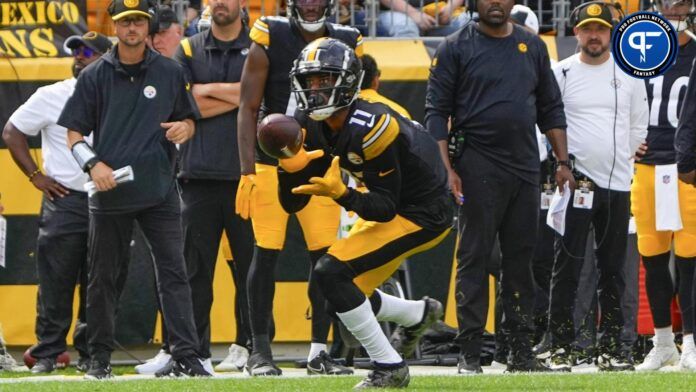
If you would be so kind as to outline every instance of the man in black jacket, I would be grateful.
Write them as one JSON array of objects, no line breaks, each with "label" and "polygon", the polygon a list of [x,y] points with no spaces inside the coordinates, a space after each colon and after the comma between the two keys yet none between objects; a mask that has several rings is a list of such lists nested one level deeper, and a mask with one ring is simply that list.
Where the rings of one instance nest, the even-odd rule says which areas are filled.
[{"label": "man in black jacket", "polygon": [[[162,310],[169,333],[170,348],[175,361],[165,374],[200,376],[210,376],[203,368],[197,352],[199,345],[193,320],[190,288],[187,280],[184,259],[179,200],[174,181],[175,145],[184,143],[194,135],[195,105],[191,99],[183,70],[179,64],[147,48],[146,43],[151,15],[145,1],[115,0],[109,7],[119,44],[80,74],[72,97],[68,101],[57,123],[68,128],[68,146],[81,169],[89,173],[98,191],[89,198],[89,255],[90,261],[87,294],[87,321],[91,364],[85,378],[102,379],[111,377],[110,358],[114,345],[114,322],[116,306],[116,276],[129,248],[134,220],[138,222],[150,244],[154,257]],[[113,171],[128,166],[132,168],[134,180],[117,186]],[[94,131],[94,147],[86,143],[84,136]]]},{"label": "man in black jacket", "polygon": [[[556,173],[557,184],[562,190],[566,181],[574,188],[566,146],[565,121],[559,89],[551,72],[546,46],[537,36],[507,21],[513,5],[513,0],[480,0],[476,3],[481,22],[470,24],[446,39],[440,46],[433,60],[426,98],[426,127],[439,143],[442,160],[448,170],[450,189],[462,208],[467,227],[460,233],[456,284],[457,312],[461,353],[458,369],[461,374],[480,373],[481,339],[488,307],[488,262],[496,235],[500,240],[502,255],[502,298],[505,317],[501,327],[509,337],[510,351],[508,362],[508,371],[533,371],[548,370],[532,357],[534,289],[531,265],[537,234],[539,203],[539,160],[535,129],[535,123],[551,142],[559,164]],[[448,121],[451,117],[452,127],[448,130]]]}]

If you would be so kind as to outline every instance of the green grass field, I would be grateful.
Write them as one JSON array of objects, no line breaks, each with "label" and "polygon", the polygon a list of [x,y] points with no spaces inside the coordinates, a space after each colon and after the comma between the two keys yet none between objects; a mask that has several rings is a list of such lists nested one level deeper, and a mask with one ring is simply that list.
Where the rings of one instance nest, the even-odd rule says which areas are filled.
[{"label": "green grass field", "polygon": [[[546,391],[573,390],[592,391],[596,390],[609,391],[687,391],[696,389],[696,373],[663,372],[650,374],[622,373],[538,375],[490,375],[463,377],[451,376],[413,376],[409,391],[427,390],[438,391],[472,390],[479,391],[518,391],[523,390]],[[190,380],[192,379],[138,380],[95,382],[54,381],[37,383],[29,381],[9,384],[2,383],[2,379],[23,377],[27,377],[27,373],[0,373],[0,391],[68,391],[72,392],[91,391],[203,391],[207,392],[222,391],[253,391],[257,392],[274,391],[290,392],[295,391],[321,391],[350,390],[361,377],[275,378],[249,378]],[[133,373],[132,367],[118,367],[113,370],[115,374]],[[78,374],[73,370],[64,370],[53,374],[74,375]]]}]

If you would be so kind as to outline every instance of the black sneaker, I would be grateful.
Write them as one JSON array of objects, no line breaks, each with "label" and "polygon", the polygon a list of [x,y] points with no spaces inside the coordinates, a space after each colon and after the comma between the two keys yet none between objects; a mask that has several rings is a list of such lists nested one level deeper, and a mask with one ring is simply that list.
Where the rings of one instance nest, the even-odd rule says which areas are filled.
[{"label": "black sneaker", "polygon": [[399,326],[392,335],[391,342],[396,351],[401,352],[404,358],[408,358],[412,357],[416,349],[421,338],[428,328],[441,319],[444,313],[443,306],[439,301],[426,296],[422,299],[425,303],[424,313],[422,319],[418,324],[408,327]]},{"label": "black sneaker", "polygon": [[31,373],[36,374],[47,374],[53,372],[56,368],[56,358],[40,358],[37,362],[31,369]]},{"label": "black sneaker", "polygon": [[633,361],[631,357],[626,355],[608,354],[602,354],[597,357],[596,364],[600,371],[631,371],[635,370]]},{"label": "black sneaker", "polygon": [[109,361],[103,361],[91,360],[89,369],[83,378],[90,380],[98,380],[111,379],[113,376],[111,367]]},{"label": "black sneaker", "polygon": [[170,360],[168,364],[161,370],[155,373],[155,377],[211,377],[212,375],[205,370],[201,361],[198,357],[193,356],[189,356],[176,360]]},{"label": "black sneaker", "polygon": [[457,372],[461,375],[472,375],[479,374],[483,373],[480,363],[480,359],[476,359],[468,361],[463,355],[460,355],[458,359]]},{"label": "black sneaker", "polygon": [[351,375],[354,373],[352,369],[338,364],[329,354],[322,350],[320,354],[307,363],[307,371],[308,375]]},{"label": "black sneaker", "polygon": [[374,367],[363,380],[354,386],[354,389],[381,388],[406,388],[410,381],[410,376],[408,367],[405,362],[403,362],[390,366],[386,366],[375,363],[372,363]]},{"label": "black sneaker", "polygon": [[80,356],[76,365],[76,369],[78,372],[85,373],[89,371],[90,367],[90,358],[86,357]]},{"label": "black sneaker", "polygon": [[252,376],[278,376],[282,375],[281,369],[276,366],[272,359],[260,353],[253,353],[249,358],[245,367],[247,373]]},{"label": "black sneaker", "polygon": [[519,362],[508,362],[506,373],[541,372],[553,372],[570,371],[570,367],[566,370],[556,370],[552,369],[544,364],[538,358],[533,358],[528,360]]}]

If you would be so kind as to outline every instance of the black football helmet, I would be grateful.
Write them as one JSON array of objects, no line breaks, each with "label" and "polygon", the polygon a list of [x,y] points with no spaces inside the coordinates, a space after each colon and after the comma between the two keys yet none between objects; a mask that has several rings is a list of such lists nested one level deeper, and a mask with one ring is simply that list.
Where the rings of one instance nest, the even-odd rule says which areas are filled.
[{"label": "black football helmet", "polygon": [[[321,28],[328,17],[330,16],[335,4],[334,0],[287,0],[287,13],[289,18],[299,24],[299,27],[309,32],[316,32]],[[311,21],[306,20],[306,15],[304,15],[303,7],[323,7],[317,20]]]},{"label": "black football helmet", "polygon": [[[291,89],[297,100],[297,107],[314,120],[321,121],[332,115],[336,110],[348,106],[357,98],[363,76],[362,65],[352,48],[337,39],[324,37],[316,40],[305,47],[295,61],[290,73]],[[329,87],[312,88],[308,82],[308,77],[313,75],[321,75],[330,77]]]},{"label": "black football helmet", "polygon": [[[696,16],[696,8],[695,6],[696,0],[651,0],[651,7],[653,11],[657,12],[667,18],[677,31],[679,33],[688,29],[694,31],[694,19]],[[680,11],[676,9],[680,7]]]}]

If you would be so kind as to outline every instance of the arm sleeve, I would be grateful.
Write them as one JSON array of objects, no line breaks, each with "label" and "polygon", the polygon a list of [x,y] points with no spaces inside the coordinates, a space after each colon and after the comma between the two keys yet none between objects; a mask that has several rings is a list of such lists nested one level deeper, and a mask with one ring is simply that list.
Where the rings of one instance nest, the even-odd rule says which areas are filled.
[{"label": "arm sleeve", "polygon": [[645,84],[641,79],[633,79],[634,87],[631,101],[630,114],[630,138],[629,143],[631,155],[635,152],[640,144],[644,142],[647,136],[648,130],[649,109]]},{"label": "arm sleeve", "polygon": [[678,170],[681,173],[686,173],[696,169],[696,68],[692,67],[690,78],[686,94],[683,101],[681,113],[675,137],[675,147]]},{"label": "arm sleeve", "polygon": [[392,143],[380,155],[371,160],[366,161],[364,165],[363,180],[369,192],[362,193],[350,188],[345,196],[335,201],[349,211],[353,211],[366,221],[388,222],[395,217],[400,193],[401,175],[396,143]]},{"label": "arm sleeve", "polygon": [[187,119],[196,119],[200,118],[198,109],[194,99],[190,91],[190,84],[188,81],[182,68],[180,68],[180,72],[178,72],[178,78],[177,85],[178,93],[175,100],[173,110],[168,121],[181,121]]},{"label": "arm sleeve", "polygon": [[311,161],[305,169],[294,173],[287,173],[278,165],[278,180],[279,184],[278,189],[280,203],[284,210],[290,214],[298,212],[306,206],[312,195],[293,194],[292,189],[301,185],[308,184],[311,177],[323,177],[330,165],[331,161],[326,154],[324,157]]},{"label": "arm sleeve", "polygon": [[98,120],[97,105],[98,91],[93,73],[82,72],[79,76],[73,94],[67,101],[57,122],[57,124],[66,128],[75,130],[85,136],[89,135],[95,129]]},{"label": "arm sleeve", "polygon": [[458,72],[456,59],[453,52],[455,48],[451,45],[450,41],[446,39],[439,46],[436,54],[432,61],[426,94],[425,115],[425,120],[426,128],[437,141],[446,140],[448,135],[448,119],[453,114]]},{"label": "arm sleeve", "polygon": [[542,133],[555,128],[565,129],[567,127],[566,122],[562,97],[555,77],[551,69],[548,51],[545,43],[540,38],[538,41],[540,54],[538,67],[539,71],[539,79],[536,91],[537,125]]}]

